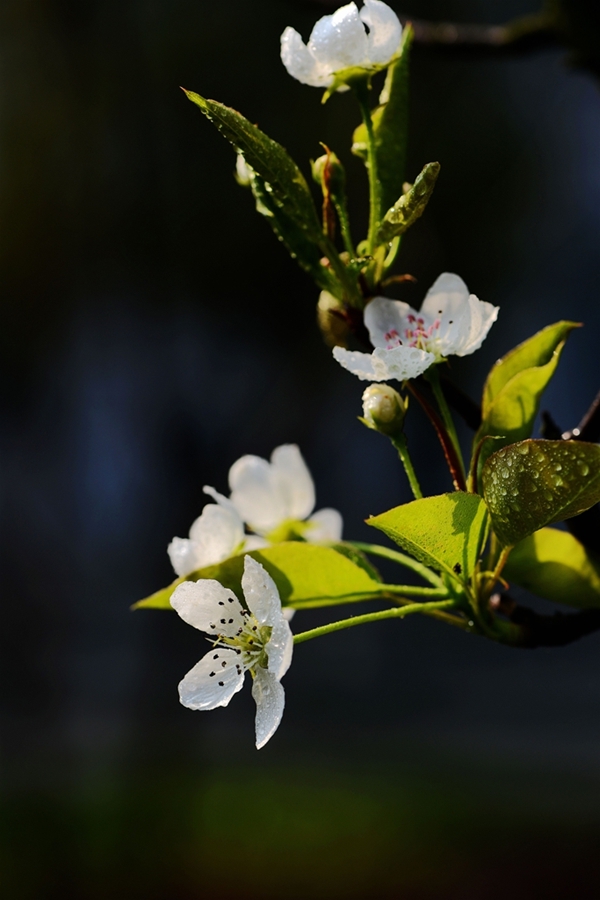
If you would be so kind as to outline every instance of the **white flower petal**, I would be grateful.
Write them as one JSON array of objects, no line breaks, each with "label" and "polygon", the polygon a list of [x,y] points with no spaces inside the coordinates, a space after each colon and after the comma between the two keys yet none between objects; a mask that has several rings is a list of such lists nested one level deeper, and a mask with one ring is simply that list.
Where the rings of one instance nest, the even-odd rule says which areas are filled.
[{"label": "white flower petal", "polygon": [[179,685],[179,694],[181,703],[188,708],[196,710],[208,710],[227,705],[235,693],[242,688],[244,680],[244,670],[240,662],[241,657],[233,650],[227,649],[215,648],[205,655],[186,675]]},{"label": "white flower petal", "polygon": [[452,273],[443,273],[429,290],[420,311],[429,321],[440,320],[438,350],[441,355],[446,356],[453,354],[463,356],[470,354],[480,347],[497,317],[499,309],[491,304],[480,301],[474,295],[470,295],[467,286],[460,277]]},{"label": "white flower petal", "polygon": [[353,2],[338,9],[335,13],[321,18],[314,27],[308,43],[308,49],[321,67],[331,73],[350,67],[368,64],[368,45],[366,32],[359,16],[356,4]]},{"label": "white flower petal", "polygon": [[388,350],[379,347],[370,355],[337,347],[333,349],[334,358],[342,365],[362,380],[375,381],[397,380],[402,381],[418,377],[435,361],[435,355],[426,351],[405,346],[402,346]]},{"label": "white flower petal", "polygon": [[173,593],[170,600],[171,605],[183,620],[194,627],[213,636],[220,635],[234,637],[245,624],[245,619],[240,602],[231,590],[224,588],[218,581],[211,579],[201,579],[196,582],[187,581],[178,586]]},{"label": "white flower petal", "polygon": [[284,690],[276,677],[263,668],[259,667],[253,680],[252,695],[257,705],[255,725],[256,729],[256,749],[262,748],[273,735],[280,723],[283,714],[285,701]]},{"label": "white flower petal", "polygon": [[365,0],[365,4],[360,13],[360,17],[364,24],[369,27],[369,34],[367,38],[368,46],[368,57],[370,62],[374,64],[387,64],[399,50],[402,32],[402,26],[395,12],[385,3],[380,0]]},{"label": "white flower petal", "polygon": [[235,507],[231,500],[222,494],[217,491],[212,486],[204,485],[203,488],[203,492],[208,495],[212,497],[216,502],[218,504],[224,508],[229,509],[233,509],[235,512]]},{"label": "white flower petal", "polygon": [[468,337],[460,348],[455,351],[458,356],[465,356],[471,354],[480,348],[491,327],[496,320],[500,309],[485,301],[481,301],[474,295],[470,295],[469,300],[469,304],[471,312],[471,323]]},{"label": "white flower petal", "polygon": [[377,381],[386,380],[387,374],[375,371],[372,355],[357,351],[349,351],[341,347],[337,346],[332,349],[333,356],[336,361],[345,368],[357,376],[360,380]]},{"label": "white flower petal", "polygon": [[198,561],[198,548],[196,543],[188,539],[175,537],[168,546],[167,550],[171,563],[176,574],[180,577],[187,575],[201,567]]},{"label": "white flower petal", "polygon": [[373,299],[367,306],[364,313],[364,323],[368,330],[371,341],[374,347],[387,348],[391,341],[390,334],[396,333],[398,340],[405,341],[405,328],[409,327],[408,316],[412,314],[416,318],[419,314],[405,302],[392,300],[379,296]]},{"label": "white flower petal", "polygon": [[285,620],[289,623],[295,615],[296,611],[294,608],[288,607],[282,607],[282,614]]},{"label": "white flower petal", "polygon": [[373,380],[395,380],[402,381],[416,378],[428,369],[435,360],[435,355],[427,351],[405,346],[401,346],[388,350],[376,348],[373,353],[373,363],[376,371],[385,371],[385,378],[379,377]]},{"label": "white flower petal", "polygon": [[231,499],[242,519],[250,525],[252,529],[260,533],[266,533],[272,530],[287,517],[286,502],[273,475],[271,464],[263,459],[249,454],[239,459],[229,470],[229,482],[231,490]]},{"label": "white flower petal", "polygon": [[272,471],[280,492],[285,500],[286,508],[284,518],[298,519],[303,520],[312,512],[315,504],[315,492],[314,483],[297,445],[289,444],[276,447],[271,456]]},{"label": "white flower petal", "polygon": [[289,624],[289,619],[281,610],[279,616],[272,626],[271,636],[265,647],[268,658],[268,671],[271,673],[280,680],[289,668],[292,660],[293,650],[293,636]]},{"label": "white flower petal", "polygon": [[276,585],[271,577],[260,563],[247,554],[244,558],[244,572],[242,578],[242,587],[248,608],[261,625],[273,625],[281,616],[281,603]]},{"label": "white flower petal", "polygon": [[305,537],[308,542],[316,543],[335,542],[340,541],[342,536],[343,520],[341,514],[336,510],[332,508],[325,508],[319,510],[310,517],[308,523],[312,526],[305,532]]},{"label": "white flower petal", "polygon": [[299,33],[291,27],[287,27],[281,37],[281,58],[284,65],[290,75],[302,83],[317,87],[328,87],[332,80],[331,74],[323,70],[303,41]]},{"label": "white flower petal", "polygon": [[196,546],[196,568],[201,568],[218,563],[231,556],[240,546],[244,539],[244,532],[242,520],[234,507],[228,508],[214,504],[207,504],[202,513],[191,526],[190,537]]}]

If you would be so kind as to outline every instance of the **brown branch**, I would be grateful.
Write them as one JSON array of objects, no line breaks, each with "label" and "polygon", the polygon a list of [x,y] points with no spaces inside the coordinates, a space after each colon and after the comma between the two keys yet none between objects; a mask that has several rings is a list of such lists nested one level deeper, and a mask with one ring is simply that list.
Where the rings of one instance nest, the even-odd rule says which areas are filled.
[{"label": "brown branch", "polygon": [[541,647],[558,647],[567,645],[600,629],[600,609],[590,609],[571,614],[559,612],[549,616],[539,614],[526,607],[518,605],[507,595],[494,595],[490,601],[493,609],[504,614],[512,624],[518,626],[520,638],[513,646],[530,649]]}]

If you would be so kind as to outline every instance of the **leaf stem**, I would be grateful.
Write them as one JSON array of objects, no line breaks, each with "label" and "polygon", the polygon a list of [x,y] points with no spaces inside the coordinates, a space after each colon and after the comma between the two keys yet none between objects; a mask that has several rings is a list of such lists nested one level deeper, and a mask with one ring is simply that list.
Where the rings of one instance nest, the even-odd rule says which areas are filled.
[{"label": "leaf stem", "polygon": [[415,499],[421,499],[423,495],[409,452],[405,434],[403,432],[391,438],[392,443],[397,450],[401,461],[403,465],[412,491]]},{"label": "leaf stem", "polygon": [[456,605],[453,599],[429,603],[418,603],[353,617],[328,624],[294,635],[294,645],[344,629],[360,625],[392,618],[400,618],[413,613],[425,613],[452,608]]},{"label": "leaf stem", "polygon": [[370,84],[368,78],[361,78],[353,81],[352,86],[359,105],[367,136],[367,150],[368,156],[367,163],[370,193],[370,205],[369,228],[367,243],[367,254],[373,254],[375,247],[380,215],[381,201],[381,187],[378,175],[375,137],[369,102],[369,96]]},{"label": "leaf stem", "polygon": [[346,292],[346,298],[351,306],[362,309],[364,305],[364,300],[356,282],[353,281],[333,242],[324,234],[320,238],[319,245],[320,249],[330,262],[333,271]]},{"label": "leaf stem", "polygon": [[431,570],[411,557],[398,551],[379,545],[369,543],[350,541],[349,544],[359,550],[370,555],[388,559],[397,563],[411,570],[436,587],[440,587],[443,581]]}]

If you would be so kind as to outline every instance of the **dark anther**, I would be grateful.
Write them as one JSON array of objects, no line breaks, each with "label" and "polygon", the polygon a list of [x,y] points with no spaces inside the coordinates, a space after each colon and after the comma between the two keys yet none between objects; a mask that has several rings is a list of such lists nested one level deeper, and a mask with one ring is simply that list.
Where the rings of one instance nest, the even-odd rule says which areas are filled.
[{"label": "dark anther", "polygon": [[224,661],[221,663],[222,667],[226,667],[227,663],[228,662]]},{"label": "dark anther", "polygon": [[223,601],[219,601],[219,605],[224,605],[224,602]]},{"label": "dark anther", "polygon": [[229,620],[229,624],[232,624],[234,620],[232,618],[230,619]]},{"label": "dark anther", "polygon": [[209,677],[213,677],[215,676],[215,672],[211,672],[209,676]]},{"label": "dark anther", "polygon": [[228,598],[230,603],[233,603],[234,602],[234,598]]},{"label": "dark anther", "polygon": [[462,567],[460,563],[457,562],[453,567],[453,571],[457,574],[460,575],[462,571]]},{"label": "dark anther", "polygon": [[224,686],[225,683],[222,681],[220,681],[219,684],[219,686]]},{"label": "dark anther", "polygon": [[220,620],[221,624],[226,624],[226,619],[222,619]]},{"label": "dark anther", "polygon": [[213,659],[217,659],[219,658],[218,654],[215,654],[213,657]]}]

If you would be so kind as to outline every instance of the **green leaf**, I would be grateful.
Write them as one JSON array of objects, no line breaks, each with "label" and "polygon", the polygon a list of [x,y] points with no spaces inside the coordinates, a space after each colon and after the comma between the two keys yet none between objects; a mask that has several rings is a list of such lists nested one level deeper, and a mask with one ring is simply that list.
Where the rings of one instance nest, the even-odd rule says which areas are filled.
[{"label": "green leaf", "polygon": [[[379,212],[380,219],[401,195],[405,176],[408,126],[408,85],[410,49],[414,35],[413,29],[408,25],[404,29],[398,58],[388,69],[385,84],[379,99],[380,104],[372,113],[374,131],[377,168],[381,185],[381,208]],[[352,152],[366,160],[366,130],[363,123],[354,132]]]},{"label": "green leaf", "polygon": [[187,579],[184,577],[179,577],[166,587],[139,601],[132,605],[131,609],[134,610],[143,608],[166,609],[171,609],[170,604],[170,598],[177,586]]},{"label": "green leaf", "polygon": [[551,528],[544,528],[518,543],[511,552],[503,572],[506,578],[537,595],[551,601],[582,609],[600,606],[600,562],[592,557],[580,542],[571,533]]},{"label": "green leaf", "polygon": [[381,224],[377,237],[377,244],[389,243],[396,237],[404,233],[423,213],[429,201],[439,174],[440,165],[437,161],[425,165],[425,166],[410,189],[399,198],[396,202],[386,213]]},{"label": "green leaf", "polygon": [[215,101],[203,98],[195,92],[185,91],[187,97],[200,108],[205,115],[242,155],[247,163],[266,183],[274,200],[306,235],[312,241],[319,244],[323,237],[321,227],[307,183],[300,170],[284,148],[235,110]]},{"label": "green leaf", "polygon": [[584,511],[600,500],[600,445],[575,441],[526,440],[501,449],[490,456],[482,471],[483,494],[491,514],[492,526],[500,541],[506,546],[512,546],[546,525],[572,517]]},{"label": "green leaf", "polygon": [[312,241],[308,239],[305,232],[287,212],[285,208],[278,204],[269,190],[266,182],[255,173],[250,171],[250,184],[256,203],[256,208],[259,213],[266,217],[274,232],[287,249],[290,254],[313,278],[316,284],[321,288],[342,297],[343,292],[331,270],[321,264],[322,255],[317,245]]},{"label": "green leaf", "polygon": [[485,383],[483,395],[482,414],[486,416],[495,400],[501,392],[516,375],[531,368],[544,366],[551,361],[556,350],[566,339],[573,328],[580,327],[578,323],[570,321],[560,321],[552,325],[546,327],[516,347],[495,363],[490,372]]},{"label": "green leaf", "polygon": [[570,321],[561,321],[545,328],[497,361],[490,371],[484,387],[482,409],[482,422],[474,440],[475,448],[486,435],[495,436],[502,439],[483,444],[479,461],[480,471],[487,458],[500,447],[523,440],[531,435],[542,395],[557,367],[567,337],[578,324]]},{"label": "green leaf", "polygon": [[[275,545],[249,554],[264,566],[276,583],[283,605],[306,608],[339,604],[376,596],[382,592],[381,585],[364,564],[357,564],[347,555],[325,546],[294,541]],[[190,574],[187,580],[197,580],[201,578],[214,578],[242,598],[241,585],[244,554],[227,559],[221,563]],[[133,608],[170,608],[170,598],[177,585],[187,579],[178,579],[169,586],[136,604]]]},{"label": "green leaf", "polygon": [[488,519],[486,507],[482,498],[474,493],[456,492],[419,499],[367,520],[368,524],[381,530],[419,561],[462,582],[469,581],[487,537]]}]

